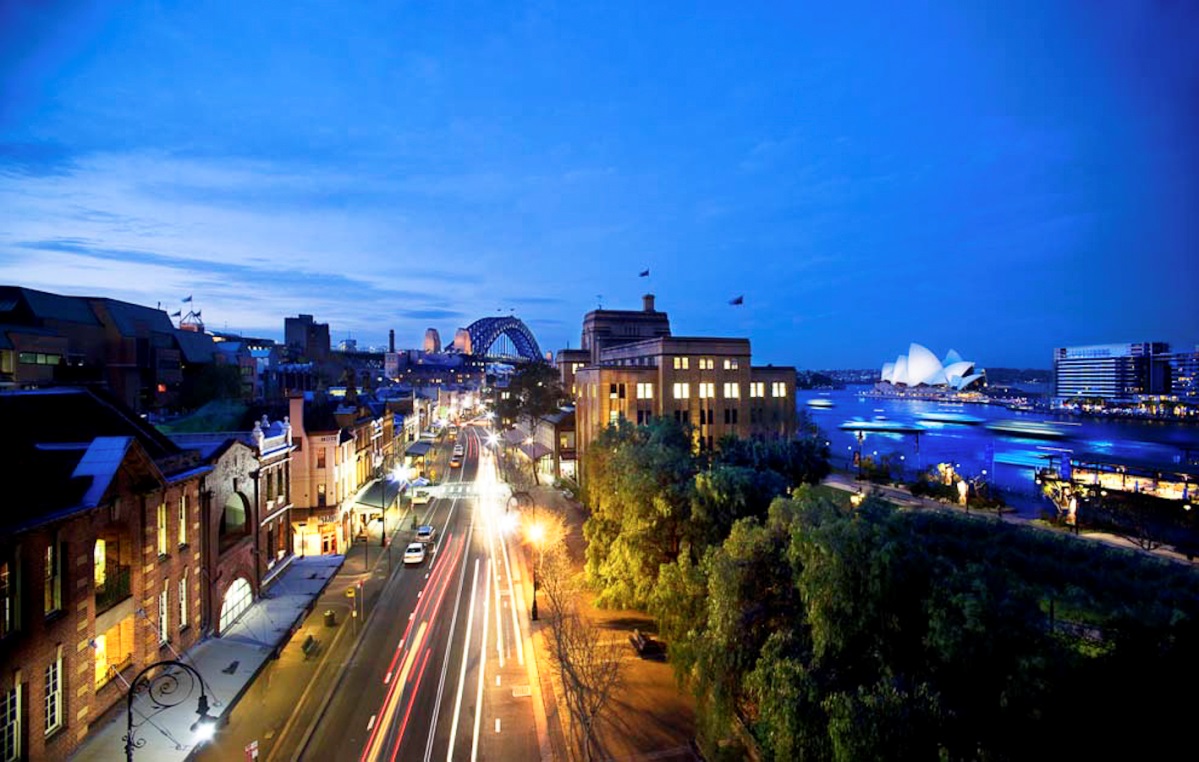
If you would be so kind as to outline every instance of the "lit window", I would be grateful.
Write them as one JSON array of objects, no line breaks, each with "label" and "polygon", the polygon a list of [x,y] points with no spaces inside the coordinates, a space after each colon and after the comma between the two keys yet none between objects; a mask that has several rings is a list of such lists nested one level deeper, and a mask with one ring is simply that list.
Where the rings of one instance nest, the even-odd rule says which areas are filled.
[{"label": "lit window", "polygon": [[673,366],[675,370],[689,370],[689,357],[679,357],[677,356],[673,358]]},{"label": "lit window", "polygon": [[44,613],[48,614],[61,610],[61,560],[57,542],[53,541],[45,548],[44,563]]},{"label": "lit window", "polygon": [[653,399],[653,383],[637,383],[637,399]]},{"label": "lit window", "polygon": [[0,607],[0,639],[17,629],[16,615],[18,610],[17,585],[9,562],[0,562]]},{"label": "lit window", "polygon": [[7,762],[22,759],[21,734],[21,684],[15,680],[15,684],[0,697],[0,760]]},{"label": "lit window", "polygon": [[713,398],[715,397],[714,382],[702,382],[698,384],[699,398],[704,399]]},{"label": "lit window", "polygon": [[187,546],[187,525],[188,521],[187,510],[187,499],[186,494],[181,494],[179,504],[179,526],[178,530],[179,540],[179,546]]},{"label": "lit window", "polygon": [[188,574],[188,568],[183,569],[183,575],[179,582],[179,589],[178,593],[179,601],[179,629],[184,630],[188,625],[188,596],[187,592]]},{"label": "lit window", "polygon": [[619,420],[620,414],[619,410],[610,410],[609,415],[609,424],[615,424]]},{"label": "lit window", "polygon": [[162,589],[159,595],[158,628],[159,643],[166,643],[169,638],[169,588],[166,580],[164,580]]},{"label": "lit window", "polygon": [[62,661],[62,647],[59,645],[54,661],[47,665],[44,676],[45,716],[45,734],[49,735],[60,728],[63,722],[62,701],[62,683],[61,679]]},{"label": "lit window", "polygon": [[750,397],[755,398],[765,398],[765,382],[750,382]]},{"label": "lit window", "polygon": [[786,382],[771,382],[771,396],[776,398],[781,397],[786,397]]},{"label": "lit window", "polygon": [[740,396],[740,387],[739,383],[733,382],[724,382],[724,397],[728,399],[739,398]]},{"label": "lit window", "polygon": [[723,364],[723,368],[726,370],[737,370],[739,367],[739,363],[738,359],[734,358],[725,358]]},{"label": "lit window", "polygon": [[167,554],[168,535],[167,530],[167,511],[165,503],[159,503],[157,510],[157,551],[159,556],[163,556]]},{"label": "lit window", "polygon": [[688,399],[690,396],[690,387],[689,383],[683,382],[681,383],[677,382],[673,384],[673,395],[674,399]]},{"label": "lit window", "polygon": [[699,366],[700,370],[713,370],[715,366],[713,358],[699,358]]}]

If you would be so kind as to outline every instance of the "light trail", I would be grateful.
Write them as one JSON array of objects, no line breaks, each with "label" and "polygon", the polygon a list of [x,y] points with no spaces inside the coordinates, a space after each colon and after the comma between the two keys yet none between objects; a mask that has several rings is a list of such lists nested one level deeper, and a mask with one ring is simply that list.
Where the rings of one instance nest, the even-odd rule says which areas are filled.
[{"label": "light trail", "polygon": [[[472,762],[476,762],[478,754],[478,744],[482,711],[483,689],[485,681],[486,648],[490,595],[490,591],[485,589],[483,599],[484,605],[482,639],[480,644],[479,675],[476,702],[474,732],[472,740],[471,757]],[[489,568],[486,575],[487,585],[491,584],[491,571]],[[492,562],[490,558],[488,562],[489,567]]]},{"label": "light trail", "polygon": [[474,569],[472,576],[472,583],[467,624],[464,639],[464,650],[459,677],[454,711],[451,726],[451,730],[447,755],[447,762],[452,759],[460,715],[468,661],[467,657],[471,634],[473,627],[473,621],[477,591],[478,576],[480,559],[476,557]]}]

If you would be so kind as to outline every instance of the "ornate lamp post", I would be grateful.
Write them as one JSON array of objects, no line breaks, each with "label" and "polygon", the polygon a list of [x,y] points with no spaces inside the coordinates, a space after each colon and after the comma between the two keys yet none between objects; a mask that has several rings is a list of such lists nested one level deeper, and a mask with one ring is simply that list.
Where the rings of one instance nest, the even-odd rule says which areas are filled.
[{"label": "ornate lamp post", "polygon": [[537,592],[539,588],[538,571],[541,565],[542,559],[542,549],[544,538],[544,531],[542,526],[538,523],[534,523],[529,529],[529,538],[533,541],[537,548],[538,552],[538,561],[533,570],[533,594],[531,610],[531,621],[538,621]]},{"label": "ornate lamp post", "polygon": [[[177,660],[163,660],[145,667],[131,682],[127,698],[127,734],[123,737],[127,762],[133,762],[135,749],[145,746],[145,738],[137,738],[137,729],[152,717],[187,701],[199,689],[196,712],[200,716],[190,727],[198,743],[211,739],[215,731],[216,719],[208,714],[209,706],[205,683],[202,676],[194,667]],[[143,718],[142,723],[134,724],[134,699],[139,694],[145,694],[152,707],[148,714],[141,713]],[[189,679],[185,685],[176,670],[183,670]],[[149,674],[155,670],[159,670],[157,674]],[[185,748],[176,742],[177,748]]]}]

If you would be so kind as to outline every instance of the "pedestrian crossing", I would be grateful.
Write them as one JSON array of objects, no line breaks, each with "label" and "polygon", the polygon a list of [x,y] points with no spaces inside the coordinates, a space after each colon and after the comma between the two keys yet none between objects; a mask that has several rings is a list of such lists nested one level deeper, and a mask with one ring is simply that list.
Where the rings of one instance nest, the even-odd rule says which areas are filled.
[{"label": "pedestrian crossing", "polygon": [[478,492],[474,483],[468,482],[442,485],[439,496],[443,498],[448,499],[471,497],[477,496]]}]

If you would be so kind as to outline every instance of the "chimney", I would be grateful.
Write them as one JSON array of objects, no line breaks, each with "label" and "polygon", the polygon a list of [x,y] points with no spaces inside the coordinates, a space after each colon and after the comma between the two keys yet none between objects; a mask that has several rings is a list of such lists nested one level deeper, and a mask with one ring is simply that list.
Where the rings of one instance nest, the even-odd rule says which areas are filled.
[{"label": "chimney", "polygon": [[647,294],[643,296],[643,312],[655,312],[655,298],[653,294]]},{"label": "chimney", "polygon": [[389,353],[395,353],[395,332],[392,328],[389,332]]}]

